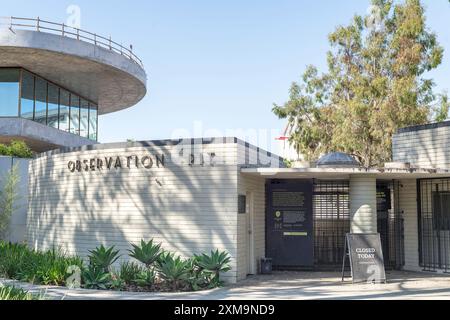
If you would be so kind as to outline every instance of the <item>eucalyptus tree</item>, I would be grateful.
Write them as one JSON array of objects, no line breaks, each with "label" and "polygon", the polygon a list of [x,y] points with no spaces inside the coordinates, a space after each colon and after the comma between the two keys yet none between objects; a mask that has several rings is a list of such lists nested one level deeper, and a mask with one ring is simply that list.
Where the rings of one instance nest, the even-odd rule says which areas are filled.
[{"label": "eucalyptus tree", "polygon": [[279,117],[288,120],[292,134],[290,139],[295,148],[309,160],[314,160],[321,154],[331,151],[341,151],[354,155],[366,167],[381,165],[391,159],[391,138],[398,128],[425,123],[437,114],[440,119],[447,118],[448,104],[445,96],[441,97],[441,103],[437,109],[438,96],[434,91],[434,82],[426,76],[428,72],[438,67],[442,63],[444,49],[438,43],[436,35],[427,29],[424,8],[419,0],[405,0],[400,2],[389,0],[374,0],[367,16],[355,15],[350,24],[337,27],[329,36],[330,49],[327,55],[328,70],[321,73],[315,66],[308,66],[300,81],[292,84],[288,101],[282,105],[274,105],[273,112]]}]

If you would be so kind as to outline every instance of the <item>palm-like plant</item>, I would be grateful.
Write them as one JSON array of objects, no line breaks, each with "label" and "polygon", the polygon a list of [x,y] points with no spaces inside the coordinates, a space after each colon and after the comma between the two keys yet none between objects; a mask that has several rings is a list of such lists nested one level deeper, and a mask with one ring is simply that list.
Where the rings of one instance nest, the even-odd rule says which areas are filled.
[{"label": "palm-like plant", "polygon": [[132,244],[133,249],[129,250],[130,256],[134,258],[144,264],[148,269],[157,261],[160,256],[162,252],[161,248],[161,244],[154,244],[153,239],[148,242],[141,240],[140,245]]},{"label": "palm-like plant", "polygon": [[229,271],[231,268],[229,264],[231,260],[231,258],[227,252],[219,252],[219,250],[211,251],[211,255],[204,254],[195,256],[195,261],[198,267],[202,268],[206,272],[212,275],[211,281],[217,286],[221,284],[220,280],[220,273]]},{"label": "palm-like plant", "polygon": [[158,261],[158,269],[160,277],[167,282],[172,285],[172,290],[178,290],[181,284],[186,284],[188,279],[189,269],[189,262],[184,260],[179,256],[175,258],[172,254],[164,255],[164,258]]},{"label": "palm-like plant", "polygon": [[102,244],[101,246],[89,251],[90,255],[88,255],[89,260],[89,264],[96,269],[100,269],[104,272],[110,272],[110,268],[113,263],[117,261],[120,256],[119,254],[119,250],[113,250],[116,248],[113,246],[109,248],[105,248]]}]

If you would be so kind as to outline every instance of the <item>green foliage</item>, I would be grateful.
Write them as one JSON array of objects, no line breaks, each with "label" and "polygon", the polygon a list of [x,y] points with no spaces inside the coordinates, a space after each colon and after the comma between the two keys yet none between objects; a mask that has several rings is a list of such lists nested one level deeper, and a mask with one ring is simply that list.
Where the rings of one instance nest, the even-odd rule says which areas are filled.
[{"label": "green foliage", "polygon": [[155,282],[156,278],[156,274],[154,270],[146,268],[147,269],[142,269],[137,273],[135,278],[133,279],[132,283],[140,287],[151,287]]},{"label": "green foliage", "polygon": [[175,257],[174,255],[170,254],[165,254],[159,259],[157,269],[161,278],[175,291],[187,284],[189,271],[189,262],[184,260],[179,256]]},{"label": "green foliage", "polygon": [[231,259],[227,252],[219,252],[219,250],[211,251],[210,255],[204,254],[196,256],[196,263],[205,273],[210,275],[210,282],[215,286],[221,286],[222,284],[220,280],[220,273],[226,272],[230,270],[230,263]]},{"label": "green foliage", "polygon": [[285,168],[291,168],[293,167],[293,163],[292,161],[288,159],[284,159],[283,161],[285,166],[287,167]]},{"label": "green foliage", "polygon": [[69,257],[60,251],[55,249],[44,252],[37,252],[29,249],[26,245],[18,244],[10,244],[0,242],[0,275],[9,278],[38,284],[51,285],[66,285],[67,269],[71,266],[78,266],[81,270],[83,267],[83,262],[81,258],[77,257]]},{"label": "green foliage", "polygon": [[142,271],[142,267],[137,264],[133,262],[126,262],[121,264],[120,266],[119,277],[128,285],[134,284],[134,282]]},{"label": "green foliage", "polygon": [[34,295],[20,288],[17,288],[9,286],[0,286],[0,301],[5,300],[13,301],[17,301],[22,300],[22,301],[35,300],[43,300],[43,296],[41,295]]},{"label": "green foliage", "polygon": [[7,174],[0,181],[0,185],[3,185],[3,189],[0,192],[0,239],[6,239],[8,234],[12,213],[17,209],[16,204],[19,199],[18,190],[18,186],[20,182],[20,177],[17,164],[15,164]]},{"label": "green foliage", "polygon": [[120,274],[112,273],[108,288],[112,290],[122,291],[125,290],[126,286],[126,282],[120,277]]},{"label": "green foliage", "polygon": [[87,269],[83,271],[83,279],[84,287],[88,289],[96,289],[105,290],[109,288],[111,284],[111,276],[109,272],[105,272],[104,269],[100,268],[90,265]]},{"label": "green foliage", "polygon": [[133,249],[129,250],[130,254],[130,257],[132,257],[144,264],[145,264],[147,268],[151,267],[158,259],[162,252],[161,248],[161,244],[154,244],[153,239],[148,242],[143,241],[138,245],[132,244]]},{"label": "green foliage", "polygon": [[102,245],[101,246],[89,251],[88,260],[89,258],[89,265],[94,268],[98,269],[106,273],[110,271],[111,265],[116,262],[119,257],[119,250],[114,250],[115,248],[114,246],[107,248]]},{"label": "green foliage", "polygon": [[0,277],[24,281],[36,284],[64,286],[70,285],[69,270],[81,270],[81,281],[84,288],[107,290],[105,289],[120,290],[134,289],[135,285],[146,291],[157,290],[164,288],[171,290],[199,290],[221,286],[220,273],[230,270],[229,266],[230,258],[226,252],[212,251],[210,255],[196,255],[189,259],[185,260],[171,252],[161,250],[156,261],[151,263],[151,267],[133,262],[121,263],[118,273],[112,270],[111,265],[119,258],[118,251],[114,250],[114,247],[106,248],[102,246],[91,251],[89,257],[89,265],[85,267],[81,258],[68,256],[61,251],[55,249],[43,252],[35,251],[22,244],[11,244],[0,241]]},{"label": "green foliage", "polygon": [[440,97],[438,106],[436,111],[435,120],[439,122],[447,120],[448,118],[450,106],[450,102],[448,98],[447,94],[442,94]]},{"label": "green foliage", "polygon": [[2,144],[0,144],[0,156],[10,156],[20,158],[31,158],[33,157],[33,153],[29,147],[28,147],[24,141],[14,140],[8,145]]},{"label": "green foliage", "polygon": [[[391,160],[391,136],[401,127],[426,123],[432,118],[436,96],[433,91],[434,84],[432,80],[425,78],[426,72],[433,70],[441,64],[443,56],[443,49],[437,42],[436,35],[428,31],[423,7],[419,0],[406,0],[395,3],[391,0],[371,0],[377,9],[371,15],[363,16],[356,15],[348,26],[339,26],[329,36],[330,50],[327,55],[328,70],[322,74],[313,66],[308,66],[300,82],[291,86],[289,99],[283,106],[275,105],[273,111],[279,118],[287,119],[290,126],[290,143],[308,160],[316,160],[322,154],[333,151],[340,151],[354,155],[365,167],[380,166]],[[444,117],[441,112],[440,119]]]},{"label": "green foliage", "polygon": [[216,285],[212,284],[210,274],[206,272],[198,266],[197,261],[198,260],[195,256],[187,260],[188,277],[187,281],[192,291],[197,291],[208,288],[214,288]]}]

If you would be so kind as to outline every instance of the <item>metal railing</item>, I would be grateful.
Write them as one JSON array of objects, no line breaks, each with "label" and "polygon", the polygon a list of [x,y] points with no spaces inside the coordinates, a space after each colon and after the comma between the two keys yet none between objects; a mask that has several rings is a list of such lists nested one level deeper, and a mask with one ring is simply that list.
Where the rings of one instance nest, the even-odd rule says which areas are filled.
[{"label": "metal railing", "polygon": [[81,29],[72,27],[67,25],[44,20],[37,18],[4,17],[0,17],[0,27],[5,27],[11,30],[17,29],[34,30],[40,32],[42,31],[59,35],[94,44],[95,45],[115,52],[129,59],[143,68],[144,67],[141,59],[136,56],[133,52],[132,44],[129,49],[112,40],[111,37],[107,38]]}]

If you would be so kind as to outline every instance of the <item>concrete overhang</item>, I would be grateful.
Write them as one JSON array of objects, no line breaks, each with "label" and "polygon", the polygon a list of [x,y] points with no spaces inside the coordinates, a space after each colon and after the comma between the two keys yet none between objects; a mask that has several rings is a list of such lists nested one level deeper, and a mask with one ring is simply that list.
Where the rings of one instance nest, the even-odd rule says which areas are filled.
[{"label": "concrete overhang", "polygon": [[372,175],[381,180],[419,179],[424,179],[450,177],[450,170],[442,169],[426,169],[422,168],[402,169],[378,169],[374,168],[370,169],[360,168],[242,168],[241,172],[243,175],[258,176],[270,179],[335,179],[337,180],[348,179],[352,176],[365,175]]},{"label": "concrete overhang", "polygon": [[139,102],[145,95],[147,91],[146,87],[147,77],[144,69],[137,63],[123,55],[91,43],[55,34],[43,32],[0,28],[0,67],[22,67],[45,78],[98,104],[100,115],[118,111],[132,106]]},{"label": "concrete overhang", "polygon": [[39,153],[66,147],[79,147],[81,146],[97,144],[97,142],[66,132],[29,120],[20,118],[0,118],[0,143],[8,143],[14,140],[23,140],[34,151]]}]

